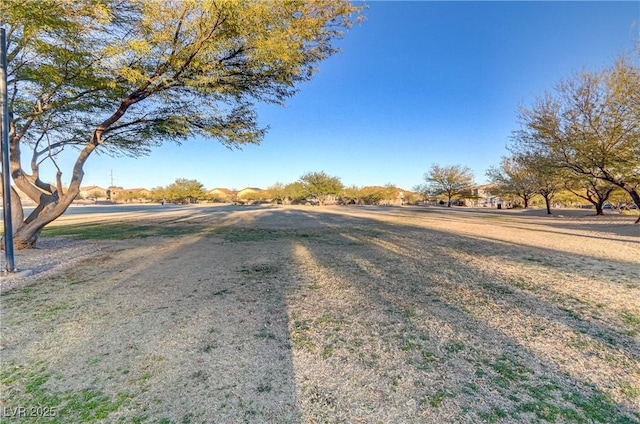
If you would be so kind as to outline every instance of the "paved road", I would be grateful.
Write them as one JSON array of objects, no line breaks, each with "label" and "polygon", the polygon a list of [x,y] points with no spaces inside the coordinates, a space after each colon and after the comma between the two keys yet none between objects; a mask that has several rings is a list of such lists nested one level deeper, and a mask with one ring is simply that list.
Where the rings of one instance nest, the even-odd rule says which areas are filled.
[{"label": "paved road", "polygon": [[157,212],[163,210],[169,210],[173,211],[183,209],[199,207],[195,205],[172,205],[167,204],[163,205],[157,204],[137,204],[133,205],[129,205],[73,205],[68,208],[64,215],[83,214],[104,214],[130,212]]},{"label": "paved road", "polygon": [[[205,209],[216,209],[225,208],[231,210],[246,209],[246,207],[240,206],[224,205],[220,204],[214,205],[209,204],[203,205],[182,205],[166,204],[164,205],[152,203],[153,204],[132,204],[100,205],[71,205],[64,214],[63,216],[89,214],[105,214],[128,213],[140,213],[151,212],[156,213],[164,211],[170,211],[175,212],[180,211],[189,212],[189,210],[201,212]],[[25,207],[24,212],[25,216],[33,211],[34,207]],[[0,206],[0,215],[2,210]]]}]

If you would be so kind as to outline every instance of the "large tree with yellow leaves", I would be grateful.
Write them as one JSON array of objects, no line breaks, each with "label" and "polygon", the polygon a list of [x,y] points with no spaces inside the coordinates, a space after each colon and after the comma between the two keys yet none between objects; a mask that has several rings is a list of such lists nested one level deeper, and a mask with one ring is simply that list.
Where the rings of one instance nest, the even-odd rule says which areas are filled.
[{"label": "large tree with yellow leaves", "polygon": [[[210,138],[229,146],[260,142],[266,130],[258,126],[255,105],[259,102],[281,104],[295,93],[297,84],[311,78],[319,62],[336,52],[332,42],[341,36],[359,13],[360,9],[343,0],[223,1],[205,0],[155,1],[141,0],[39,1],[4,0],[0,6],[0,14],[8,34],[8,61],[9,133],[11,172],[15,185],[39,206],[26,218],[17,193],[11,192],[16,248],[34,247],[43,227],[63,214],[79,192],[85,163],[96,150],[114,154],[141,155],[166,141],[182,141],[195,136]],[[78,151],[69,185],[63,191],[62,174],[55,156],[72,146]],[[54,163],[57,173],[48,179],[40,174],[41,165],[47,161]]]}]

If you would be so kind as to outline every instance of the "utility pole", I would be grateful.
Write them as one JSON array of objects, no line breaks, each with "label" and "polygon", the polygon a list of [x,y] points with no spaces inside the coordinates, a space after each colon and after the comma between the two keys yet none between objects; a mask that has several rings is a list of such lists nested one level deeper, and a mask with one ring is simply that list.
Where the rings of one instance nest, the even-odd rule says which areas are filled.
[{"label": "utility pole", "polygon": [[17,272],[14,259],[14,248],[12,218],[11,203],[11,175],[9,159],[9,128],[8,105],[7,82],[7,54],[6,32],[4,28],[0,28],[0,100],[2,104],[0,109],[2,137],[1,143],[2,151],[2,172],[3,204],[4,232],[5,268],[1,272]]}]

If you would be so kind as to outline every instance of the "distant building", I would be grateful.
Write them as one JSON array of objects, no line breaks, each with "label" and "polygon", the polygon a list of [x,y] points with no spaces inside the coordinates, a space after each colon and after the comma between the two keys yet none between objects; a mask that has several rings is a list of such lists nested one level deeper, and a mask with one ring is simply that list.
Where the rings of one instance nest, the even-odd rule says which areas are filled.
[{"label": "distant building", "polygon": [[98,186],[93,185],[91,186],[80,187],[79,197],[83,199],[100,200],[100,199],[105,200],[109,199],[108,190]]},{"label": "distant building", "polygon": [[210,201],[217,203],[230,203],[234,201],[237,194],[236,191],[225,188],[215,188],[208,191],[207,196]]},{"label": "distant building", "polygon": [[242,203],[246,203],[250,204],[255,203],[259,203],[268,200],[268,191],[259,188],[253,187],[247,187],[237,192],[237,200]]},{"label": "distant building", "polygon": [[243,198],[250,197],[257,194],[259,195],[264,194],[265,190],[259,188],[251,187],[247,187],[237,192],[238,197]]},{"label": "distant building", "polygon": [[217,203],[234,203],[238,202],[243,203],[247,202],[248,203],[265,201],[268,195],[266,190],[254,187],[247,187],[241,190],[233,190],[225,188],[215,188],[207,192],[207,198],[211,201]]},{"label": "distant building", "polygon": [[482,185],[476,186],[471,189],[472,199],[471,198],[468,204],[477,207],[488,207],[497,208],[499,204],[501,207],[505,203],[501,197],[497,195],[491,193],[491,189],[495,189],[499,186],[496,184],[486,184]]}]

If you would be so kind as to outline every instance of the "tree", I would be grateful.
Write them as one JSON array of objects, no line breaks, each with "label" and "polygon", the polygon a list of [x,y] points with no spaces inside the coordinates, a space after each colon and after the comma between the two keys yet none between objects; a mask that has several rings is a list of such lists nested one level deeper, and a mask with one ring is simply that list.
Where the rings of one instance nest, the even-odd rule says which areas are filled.
[{"label": "tree", "polygon": [[343,188],[343,202],[346,204],[360,204],[363,202],[362,197],[362,188],[354,185]]},{"label": "tree", "polygon": [[163,197],[164,199],[173,203],[194,203],[206,197],[206,195],[203,184],[196,180],[192,180],[181,178],[177,178],[175,182],[162,189]]},{"label": "tree", "polygon": [[389,183],[384,186],[368,186],[362,187],[352,186],[342,189],[343,198],[348,202],[352,202],[357,204],[376,205],[380,204],[382,202],[389,204],[397,199],[401,190],[396,187],[392,184]]},{"label": "tree", "polygon": [[155,187],[150,190],[150,200],[157,202],[164,202],[167,200],[167,196],[166,189],[165,187],[157,186],[159,187]]},{"label": "tree", "polygon": [[[8,35],[9,133],[11,172],[15,185],[38,205],[26,219],[16,191],[12,190],[16,248],[34,247],[43,227],[64,213],[78,193],[84,175],[83,166],[94,152],[138,156],[167,141],[180,142],[196,136],[217,140],[229,147],[260,142],[266,130],[258,125],[255,102],[281,104],[295,93],[298,84],[311,78],[316,70],[316,64],[336,52],[332,44],[351,24],[351,19],[360,9],[343,0],[307,1],[230,1],[194,0],[150,2],[146,0],[106,0],[94,2],[3,0],[0,9]],[[67,192],[62,191],[62,172],[56,161],[64,149],[78,151]],[[52,182],[47,182],[40,172],[45,161],[57,169]],[[29,169],[23,169],[22,150],[29,153]]]},{"label": "tree", "polygon": [[306,199],[307,193],[306,195],[304,184],[299,181],[295,181],[297,182],[290,183],[284,186],[284,194],[286,199],[288,199],[288,202],[300,202]]},{"label": "tree", "polygon": [[[640,69],[629,60],[619,59],[614,65],[599,72],[582,72],[558,84],[553,93],[538,97],[531,108],[522,107],[519,114],[521,128],[514,132],[514,139],[521,151],[549,156],[556,166],[587,178],[595,178],[612,184],[626,191],[640,208]],[[640,223],[640,216],[636,222]]]},{"label": "tree", "polygon": [[566,172],[564,180],[564,188],[574,195],[591,203],[596,208],[596,215],[604,215],[603,207],[616,187],[616,186],[606,181],[593,177],[585,176],[570,172]]},{"label": "tree", "polygon": [[472,171],[468,167],[459,165],[445,166],[434,164],[429,171],[424,177],[427,184],[425,188],[431,195],[445,195],[447,199],[447,206],[451,207],[451,202],[454,197],[464,191],[469,189],[474,183],[474,179]]},{"label": "tree", "polygon": [[126,203],[138,201],[144,201],[148,200],[148,195],[138,190],[129,190],[119,189],[116,191],[112,191],[112,199],[118,202],[124,202]]},{"label": "tree", "polygon": [[[364,204],[371,205],[378,205],[385,202],[390,200],[389,191],[386,187],[378,186],[366,186],[361,189],[360,194],[362,200]],[[397,195],[397,190],[395,194],[394,199]]]},{"label": "tree", "polygon": [[547,214],[551,215],[551,203],[553,198],[562,187],[562,178],[551,157],[538,154],[522,154],[515,156],[515,160],[529,176],[535,189],[537,194],[541,195],[545,201]]},{"label": "tree", "polygon": [[98,198],[104,197],[104,195],[101,191],[95,190],[88,194],[89,199],[95,200],[93,201],[96,202],[100,199]]},{"label": "tree", "polygon": [[404,191],[403,194],[403,198],[404,204],[415,204],[419,199],[419,194],[411,191]]},{"label": "tree", "polygon": [[387,183],[382,189],[382,200],[386,201],[388,205],[394,202],[399,198],[401,191],[400,189],[391,183]]},{"label": "tree", "polygon": [[330,176],[323,172],[311,172],[300,177],[300,181],[302,184],[306,197],[310,197],[316,199],[323,206],[329,196],[337,196],[341,194],[344,188],[344,187],[339,178]]},{"label": "tree", "polygon": [[259,191],[251,191],[243,193],[240,200],[242,203],[253,204],[260,203],[264,201],[269,197],[269,193],[261,190]]},{"label": "tree", "polygon": [[413,191],[418,194],[419,197],[421,201],[423,201],[427,202],[433,200],[430,192],[430,188],[429,184],[425,183],[421,183],[423,184],[418,184],[413,187],[412,188]]},{"label": "tree", "polygon": [[284,184],[280,183],[281,182],[276,182],[275,184],[267,188],[267,195],[271,200],[272,202],[283,203],[287,197]]},{"label": "tree", "polygon": [[497,184],[496,188],[491,189],[491,193],[501,196],[513,195],[522,199],[524,208],[527,208],[532,197],[537,196],[537,189],[535,181],[527,170],[512,157],[503,157],[499,167],[491,167],[486,171],[486,175],[492,183]]},{"label": "tree", "polygon": [[215,189],[208,191],[206,196],[207,200],[216,203],[228,203],[232,202],[234,197],[237,193],[231,190],[222,188],[215,188]]}]

